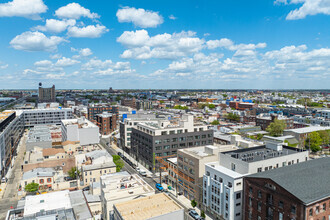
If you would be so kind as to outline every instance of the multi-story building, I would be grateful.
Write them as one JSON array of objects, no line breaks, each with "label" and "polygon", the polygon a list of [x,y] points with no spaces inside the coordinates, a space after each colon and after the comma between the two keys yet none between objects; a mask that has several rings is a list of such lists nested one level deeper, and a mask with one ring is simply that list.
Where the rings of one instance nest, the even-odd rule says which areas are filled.
[{"label": "multi-story building", "polygon": [[96,117],[96,123],[99,128],[100,134],[105,135],[107,135],[116,130],[117,126],[117,119],[116,114],[109,113],[107,112],[103,112],[102,114],[98,114]]},{"label": "multi-story building", "polygon": [[92,151],[88,153],[86,153],[83,159],[83,163],[78,165],[78,167],[81,167],[82,173],[82,177],[85,185],[90,185],[91,183],[100,182],[100,177],[103,175],[116,172],[116,166],[111,155],[105,150],[98,150],[96,151]]},{"label": "multi-story building", "polygon": [[61,120],[66,119],[73,119],[72,109],[68,108],[61,108],[63,109],[56,108],[52,108],[50,109],[38,109],[30,110],[16,111],[16,113],[21,113],[24,121],[24,125],[27,127],[31,127],[37,125],[52,125],[56,124],[57,125],[61,125]]},{"label": "multi-story building", "polygon": [[121,101],[121,105],[124,106],[130,107],[131,108],[136,109],[136,100],[133,96],[133,98],[122,99]]},{"label": "multi-story building", "polygon": [[321,110],[320,112],[322,117],[326,119],[330,119],[330,110]]},{"label": "multi-story building", "polygon": [[293,136],[299,141],[301,147],[302,146],[303,146],[305,140],[308,136],[309,133],[325,130],[330,130],[330,127],[318,126],[311,126],[309,127],[300,128],[294,129],[288,129],[284,130],[283,134],[284,136],[288,135],[292,135]]},{"label": "multi-story building", "polygon": [[203,124],[194,124],[194,120],[193,115],[183,115],[181,119],[175,121],[165,120],[160,120],[156,123],[152,122],[145,122],[137,124],[136,128],[132,128],[131,141],[131,147],[132,153],[139,162],[149,170],[153,172],[158,171],[160,165],[156,158],[157,157],[176,157],[178,149],[200,146],[211,145],[213,144],[213,130],[209,130],[207,126]]},{"label": "multi-story building", "polygon": [[23,188],[28,184],[32,183],[36,183],[39,184],[39,190],[49,190],[53,188],[53,184],[56,177],[56,173],[54,168],[37,168],[26,172],[25,171],[22,177],[21,184],[21,185]]},{"label": "multi-story building", "polygon": [[251,219],[255,220],[266,219],[277,219],[281,220],[290,219],[308,220],[317,219],[322,220],[329,219],[330,215],[330,192],[329,188],[330,176],[330,157],[325,158],[316,159],[301,163],[264,172],[254,174],[244,177],[244,197],[243,219]]},{"label": "multi-story building", "polygon": [[195,200],[198,204],[202,203],[202,190],[203,176],[205,172],[205,164],[211,162],[217,161],[218,153],[227,150],[233,150],[234,146],[230,145],[218,146],[206,145],[208,146],[195,147],[191,148],[179,149],[177,152],[178,181],[178,190],[183,193],[184,196],[191,200]]},{"label": "multi-story building", "polygon": [[26,142],[26,151],[30,151],[34,149],[34,147],[38,147],[44,149],[48,148],[52,148],[52,140],[50,131],[49,127],[45,126],[34,126],[36,127],[31,128]]},{"label": "multi-story building", "polygon": [[54,85],[50,88],[42,88],[42,84],[40,83],[39,82],[39,87],[38,92],[39,90],[39,96],[38,98],[39,102],[55,102],[56,100],[55,89],[55,85]]},{"label": "multi-story building", "polygon": [[138,100],[137,102],[136,100],[136,109],[139,110],[141,109],[144,110],[152,109],[153,107],[153,102],[151,101]]},{"label": "multi-story building", "polygon": [[180,220],[184,220],[184,208],[176,202],[169,196],[164,193],[159,193],[161,194],[157,194],[128,201],[115,204],[114,207],[114,220],[122,220],[137,219],[154,220],[171,219]]},{"label": "multi-story building", "polygon": [[307,161],[309,156],[308,151],[305,151],[294,148],[283,146],[281,141],[272,140],[270,141],[266,141],[266,145],[262,146],[254,147],[219,153],[219,161],[206,164],[205,167],[205,173],[203,179],[203,204],[208,211],[215,217],[233,220],[238,220],[242,219],[243,187],[243,177],[249,174],[258,173],[272,169]]},{"label": "multi-story building", "polygon": [[286,125],[286,129],[290,129],[294,128],[294,122],[293,118],[289,118],[281,115],[277,115],[271,114],[272,115],[266,114],[262,114],[256,117],[256,126],[260,126],[262,130],[266,130],[269,125],[273,122],[274,122],[275,119],[284,121]]},{"label": "multi-story building", "polygon": [[257,107],[257,104],[253,103],[245,102],[240,102],[232,101],[230,102],[229,103],[229,107],[239,110],[243,110],[250,109]]},{"label": "multi-story building", "polygon": [[89,105],[87,109],[88,119],[88,120],[93,121],[95,121],[98,114],[102,114],[104,112],[108,112],[113,114],[117,114],[116,115],[118,119],[119,112],[119,108],[118,106],[114,106],[99,104],[92,104],[94,105]]},{"label": "multi-story building", "polygon": [[62,137],[62,141],[79,141],[81,145],[85,145],[98,144],[99,142],[99,127],[94,124],[88,120],[84,118],[80,118],[78,119],[72,119],[62,120],[61,123]]},{"label": "multi-story building", "polygon": [[0,113],[0,174],[1,178],[5,176],[12,162],[13,158],[16,154],[17,147],[24,130],[24,126],[23,119],[21,115],[17,115],[15,111],[5,111]]},{"label": "multi-story building", "polygon": [[167,184],[169,185],[178,191],[178,181],[177,162],[177,158],[173,157],[175,158],[169,158],[167,159],[168,167],[168,180]]},{"label": "multi-story building", "polygon": [[123,149],[124,149],[124,151],[132,155],[131,152],[131,138],[132,128],[136,128],[138,123],[145,122],[155,122],[155,124],[158,120],[155,115],[156,114],[133,114],[131,115],[127,115],[119,125],[120,125],[119,131],[120,133],[120,137],[118,141],[118,146]]},{"label": "multi-story building", "polygon": [[102,214],[102,218],[108,220],[113,219],[114,213],[114,204],[121,202],[129,201],[135,198],[149,196],[153,195],[155,192],[152,187],[143,180],[139,175],[135,174],[132,175],[125,171],[121,172],[115,173],[101,176],[101,194]]}]

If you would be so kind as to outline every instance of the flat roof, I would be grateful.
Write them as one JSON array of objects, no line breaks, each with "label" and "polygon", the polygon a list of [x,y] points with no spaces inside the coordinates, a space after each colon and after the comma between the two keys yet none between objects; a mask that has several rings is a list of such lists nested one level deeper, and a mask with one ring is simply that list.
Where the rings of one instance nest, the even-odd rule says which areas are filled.
[{"label": "flat roof", "polygon": [[285,131],[292,132],[300,134],[308,133],[316,131],[325,130],[330,130],[330,127],[318,126],[312,126],[308,127],[293,129],[287,129],[283,131]]},{"label": "flat roof", "polygon": [[249,148],[240,149],[232,151],[224,152],[223,154],[229,155],[234,158],[244,161],[249,163],[259,161],[283,156],[305,151],[300,149],[286,146],[284,145],[282,146],[282,150],[278,151],[273,149],[267,148],[266,145],[262,145],[264,146],[260,146]]},{"label": "flat roof", "polygon": [[164,193],[160,193],[154,195],[142,198],[132,200],[125,202],[119,203],[114,205],[116,210],[119,212],[123,219],[128,220],[136,220],[149,219],[158,216],[174,212],[180,210],[185,209],[182,207],[167,195]]},{"label": "flat roof", "polygon": [[15,112],[13,111],[3,111],[5,112],[0,112],[0,123],[6,119],[12,114]]}]

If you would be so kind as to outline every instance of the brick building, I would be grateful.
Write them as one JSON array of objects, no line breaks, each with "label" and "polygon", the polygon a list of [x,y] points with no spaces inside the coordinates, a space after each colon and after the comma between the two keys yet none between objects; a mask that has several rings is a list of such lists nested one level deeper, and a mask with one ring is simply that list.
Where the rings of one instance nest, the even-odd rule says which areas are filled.
[{"label": "brick building", "polygon": [[250,175],[244,178],[244,186],[243,219],[251,219],[255,220],[264,219],[275,219],[284,220],[288,219],[311,220],[328,220],[330,216],[330,192],[329,188],[330,176],[330,158],[321,158],[276,169]]},{"label": "brick building", "polygon": [[121,105],[124,106],[130,107],[134,109],[136,109],[136,100],[133,96],[133,98],[129,98],[121,100]]},{"label": "brick building", "polygon": [[266,130],[269,125],[276,119],[285,121],[286,125],[286,129],[293,129],[294,127],[294,122],[293,118],[289,118],[284,116],[272,114],[273,115],[264,114],[262,114],[256,117],[256,126],[260,126],[262,130]]},{"label": "brick building", "polygon": [[258,106],[256,105],[258,104],[253,103],[241,102],[240,102],[233,101],[229,102],[229,107],[233,108],[237,110],[242,110],[251,109]]},{"label": "brick building", "polygon": [[101,114],[96,115],[96,122],[99,129],[100,134],[105,135],[107,135],[114,131],[117,127],[117,122],[116,124],[117,118],[116,114],[112,114],[107,112],[104,112]]},{"label": "brick building", "polygon": [[96,117],[98,114],[102,114],[104,112],[108,112],[113,114],[117,114],[116,115],[118,119],[119,112],[119,108],[118,106],[102,105],[90,105],[92,106],[88,106],[87,110],[88,114],[88,120],[95,122],[96,118]]}]

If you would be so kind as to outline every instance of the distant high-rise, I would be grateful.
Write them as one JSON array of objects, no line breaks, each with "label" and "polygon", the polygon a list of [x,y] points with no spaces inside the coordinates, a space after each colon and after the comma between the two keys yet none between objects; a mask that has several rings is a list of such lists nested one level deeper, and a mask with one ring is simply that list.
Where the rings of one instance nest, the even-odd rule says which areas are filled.
[{"label": "distant high-rise", "polygon": [[55,85],[54,85],[50,88],[42,88],[42,84],[40,81],[39,86],[39,102],[55,102],[56,100],[55,89]]}]

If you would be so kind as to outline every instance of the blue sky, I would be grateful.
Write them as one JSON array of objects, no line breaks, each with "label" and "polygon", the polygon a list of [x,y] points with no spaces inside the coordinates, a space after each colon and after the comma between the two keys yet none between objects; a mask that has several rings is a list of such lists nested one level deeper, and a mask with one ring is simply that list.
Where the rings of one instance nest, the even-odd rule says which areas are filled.
[{"label": "blue sky", "polygon": [[0,25],[1,29],[0,42],[0,89],[36,88],[40,81],[46,86],[55,84],[57,88],[88,88],[161,89],[209,88],[219,89],[330,89],[330,31],[329,27],[330,17],[330,0],[234,0],[230,1],[216,0],[201,1],[193,0],[168,1],[157,0],[114,1],[98,0],[89,1],[19,0],[0,0]]}]

